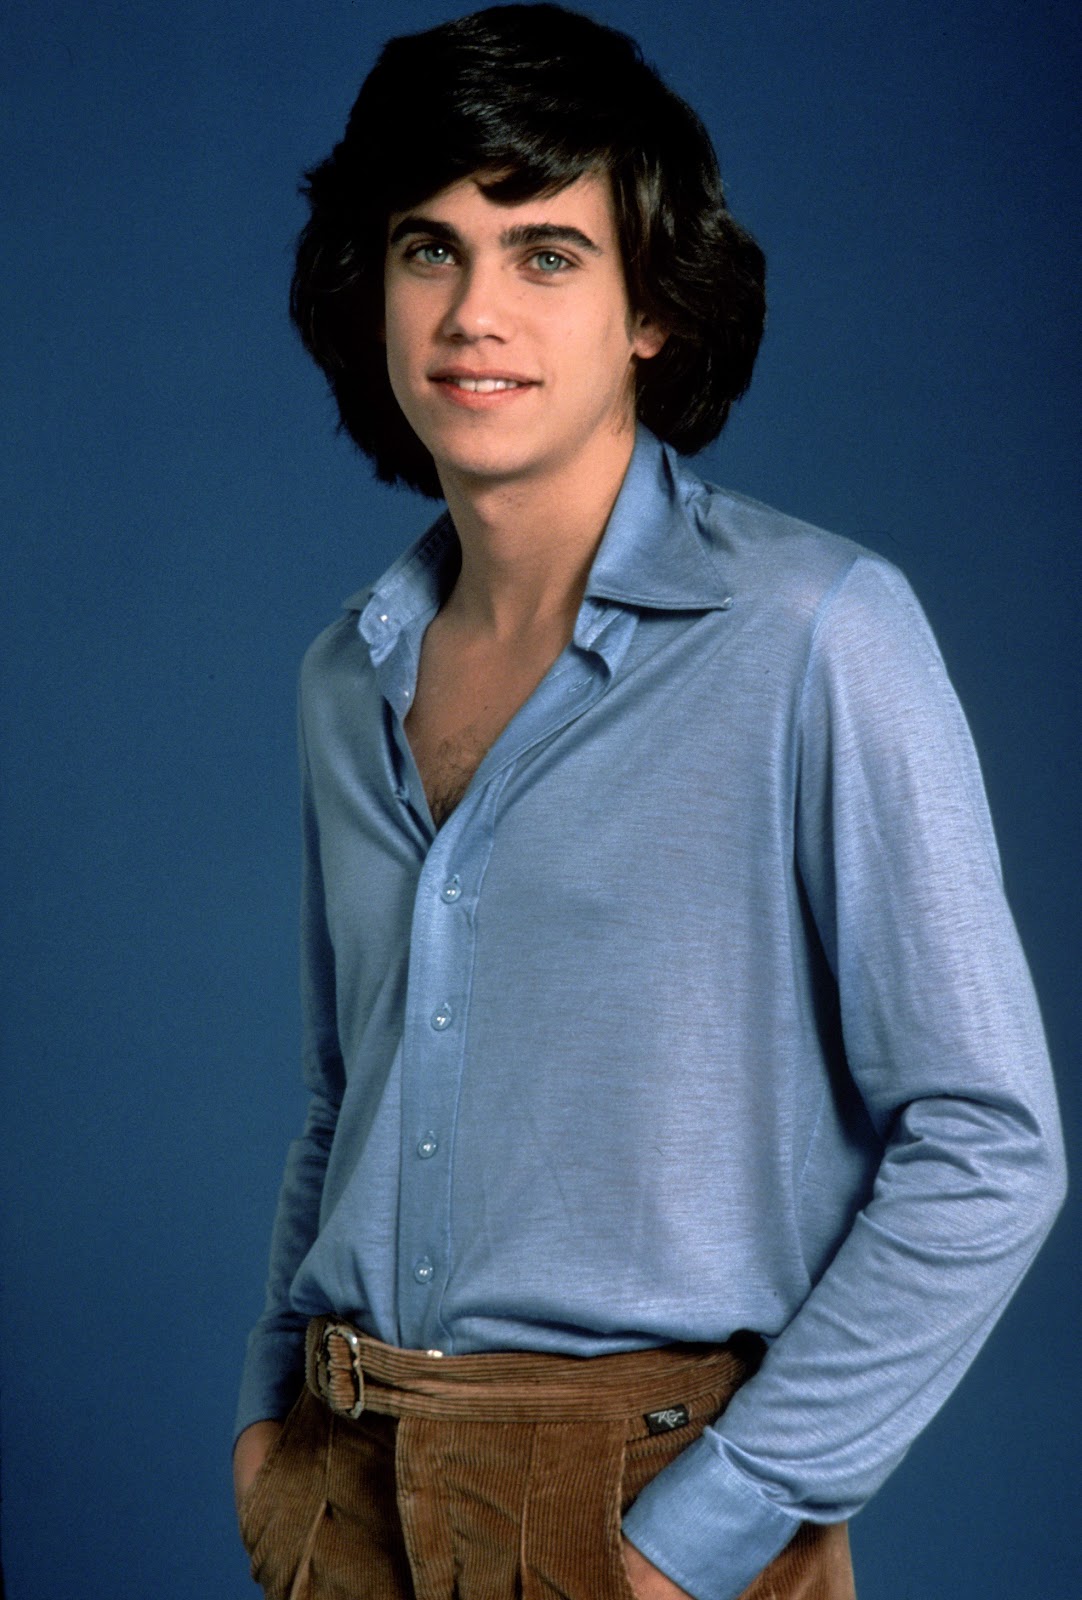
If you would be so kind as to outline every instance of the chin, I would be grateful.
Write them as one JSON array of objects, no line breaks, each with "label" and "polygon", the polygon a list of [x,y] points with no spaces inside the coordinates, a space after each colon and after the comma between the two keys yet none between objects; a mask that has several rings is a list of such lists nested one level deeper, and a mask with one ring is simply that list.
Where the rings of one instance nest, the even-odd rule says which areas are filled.
[{"label": "chin", "polygon": [[497,482],[531,475],[542,463],[526,452],[503,448],[440,448],[438,441],[436,448],[428,445],[439,473],[472,480]]}]

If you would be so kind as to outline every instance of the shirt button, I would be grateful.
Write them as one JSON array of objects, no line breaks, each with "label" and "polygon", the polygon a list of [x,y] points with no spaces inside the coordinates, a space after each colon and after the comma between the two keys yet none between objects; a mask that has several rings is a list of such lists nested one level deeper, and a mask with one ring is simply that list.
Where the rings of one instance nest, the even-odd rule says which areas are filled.
[{"label": "shirt button", "polygon": [[425,1354],[431,1358],[441,1358],[444,1356],[444,1352],[440,1349],[433,1348],[426,1350]]},{"label": "shirt button", "polygon": [[435,1269],[431,1260],[426,1256],[419,1259],[415,1264],[413,1270],[413,1276],[418,1283],[427,1284],[433,1279]]},{"label": "shirt button", "polygon": [[434,1012],[431,1018],[431,1027],[437,1031],[442,1031],[449,1027],[453,1019],[453,1013],[451,1007],[445,1003]]},{"label": "shirt button", "polygon": [[417,1154],[422,1159],[428,1159],[435,1155],[438,1149],[438,1141],[434,1132],[429,1131],[424,1134],[417,1145]]},{"label": "shirt button", "polygon": [[454,903],[460,898],[462,891],[460,878],[454,874],[444,885],[441,891],[441,898],[448,903]]}]

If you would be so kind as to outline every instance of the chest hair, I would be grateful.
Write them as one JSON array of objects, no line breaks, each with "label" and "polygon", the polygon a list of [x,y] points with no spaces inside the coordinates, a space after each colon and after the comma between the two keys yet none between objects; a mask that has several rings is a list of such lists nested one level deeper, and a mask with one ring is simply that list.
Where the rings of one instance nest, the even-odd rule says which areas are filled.
[{"label": "chest hair", "polygon": [[438,828],[460,801],[485,755],[543,678],[569,638],[574,616],[558,617],[532,632],[499,642],[482,640],[448,626],[442,613],[430,625],[423,640],[414,703],[405,721],[405,730],[423,784],[432,819]]},{"label": "chest hair", "polygon": [[418,765],[433,821],[438,829],[455,808],[465,793],[492,740],[487,741],[473,728],[467,728],[456,734],[439,740],[433,748],[425,750],[423,761],[418,758]]}]

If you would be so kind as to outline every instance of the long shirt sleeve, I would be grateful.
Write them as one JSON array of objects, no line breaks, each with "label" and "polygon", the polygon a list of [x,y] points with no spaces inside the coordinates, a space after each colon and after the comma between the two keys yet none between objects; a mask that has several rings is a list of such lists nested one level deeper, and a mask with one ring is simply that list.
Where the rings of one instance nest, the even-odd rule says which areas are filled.
[{"label": "long shirt sleeve", "polygon": [[792,1535],[796,1518],[830,1521],[850,1517],[876,1489],[963,1374],[1039,1246],[1062,1197],[1062,1153],[1036,1000],[1002,890],[998,857],[970,735],[922,613],[901,577],[883,563],[857,560],[826,599],[815,627],[799,710],[796,865],[837,991],[838,1022],[845,1060],[884,1149],[872,1192],[820,1280],[717,1426],[643,1496],[627,1522],[628,1536],[698,1597],[731,1600]]},{"label": "long shirt sleeve", "polygon": [[250,1334],[234,1433],[238,1433],[252,1421],[284,1417],[298,1393],[303,1368],[306,1319],[291,1306],[290,1287],[296,1271],[316,1239],[328,1159],[336,1129],[345,1078],[338,1038],[335,967],[328,931],[319,839],[319,825],[313,801],[303,722],[300,726],[302,867],[300,932],[303,1076],[310,1098],[304,1129],[289,1147],[273,1226],[265,1312]]}]

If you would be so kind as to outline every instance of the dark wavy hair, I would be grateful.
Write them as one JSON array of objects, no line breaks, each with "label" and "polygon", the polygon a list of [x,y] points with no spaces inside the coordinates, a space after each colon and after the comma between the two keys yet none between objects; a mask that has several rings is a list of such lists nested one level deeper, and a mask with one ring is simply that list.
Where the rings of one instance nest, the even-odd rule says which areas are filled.
[{"label": "dark wavy hair", "polygon": [[509,203],[558,192],[588,172],[609,173],[631,308],[669,331],[660,354],[636,364],[636,414],[647,427],[684,454],[697,451],[715,438],[750,381],[765,318],[764,258],[756,242],[729,214],[711,141],[695,112],[661,82],[631,37],[554,4],[498,6],[386,44],[352,108],[344,136],[327,159],[304,175],[311,215],[298,240],[289,311],[307,349],[325,374],[337,403],[342,427],[373,461],[378,478],[442,497],[432,457],[405,420],[390,387],[382,338],[384,266],[388,219],[466,177],[488,174],[480,187],[494,201]]}]

